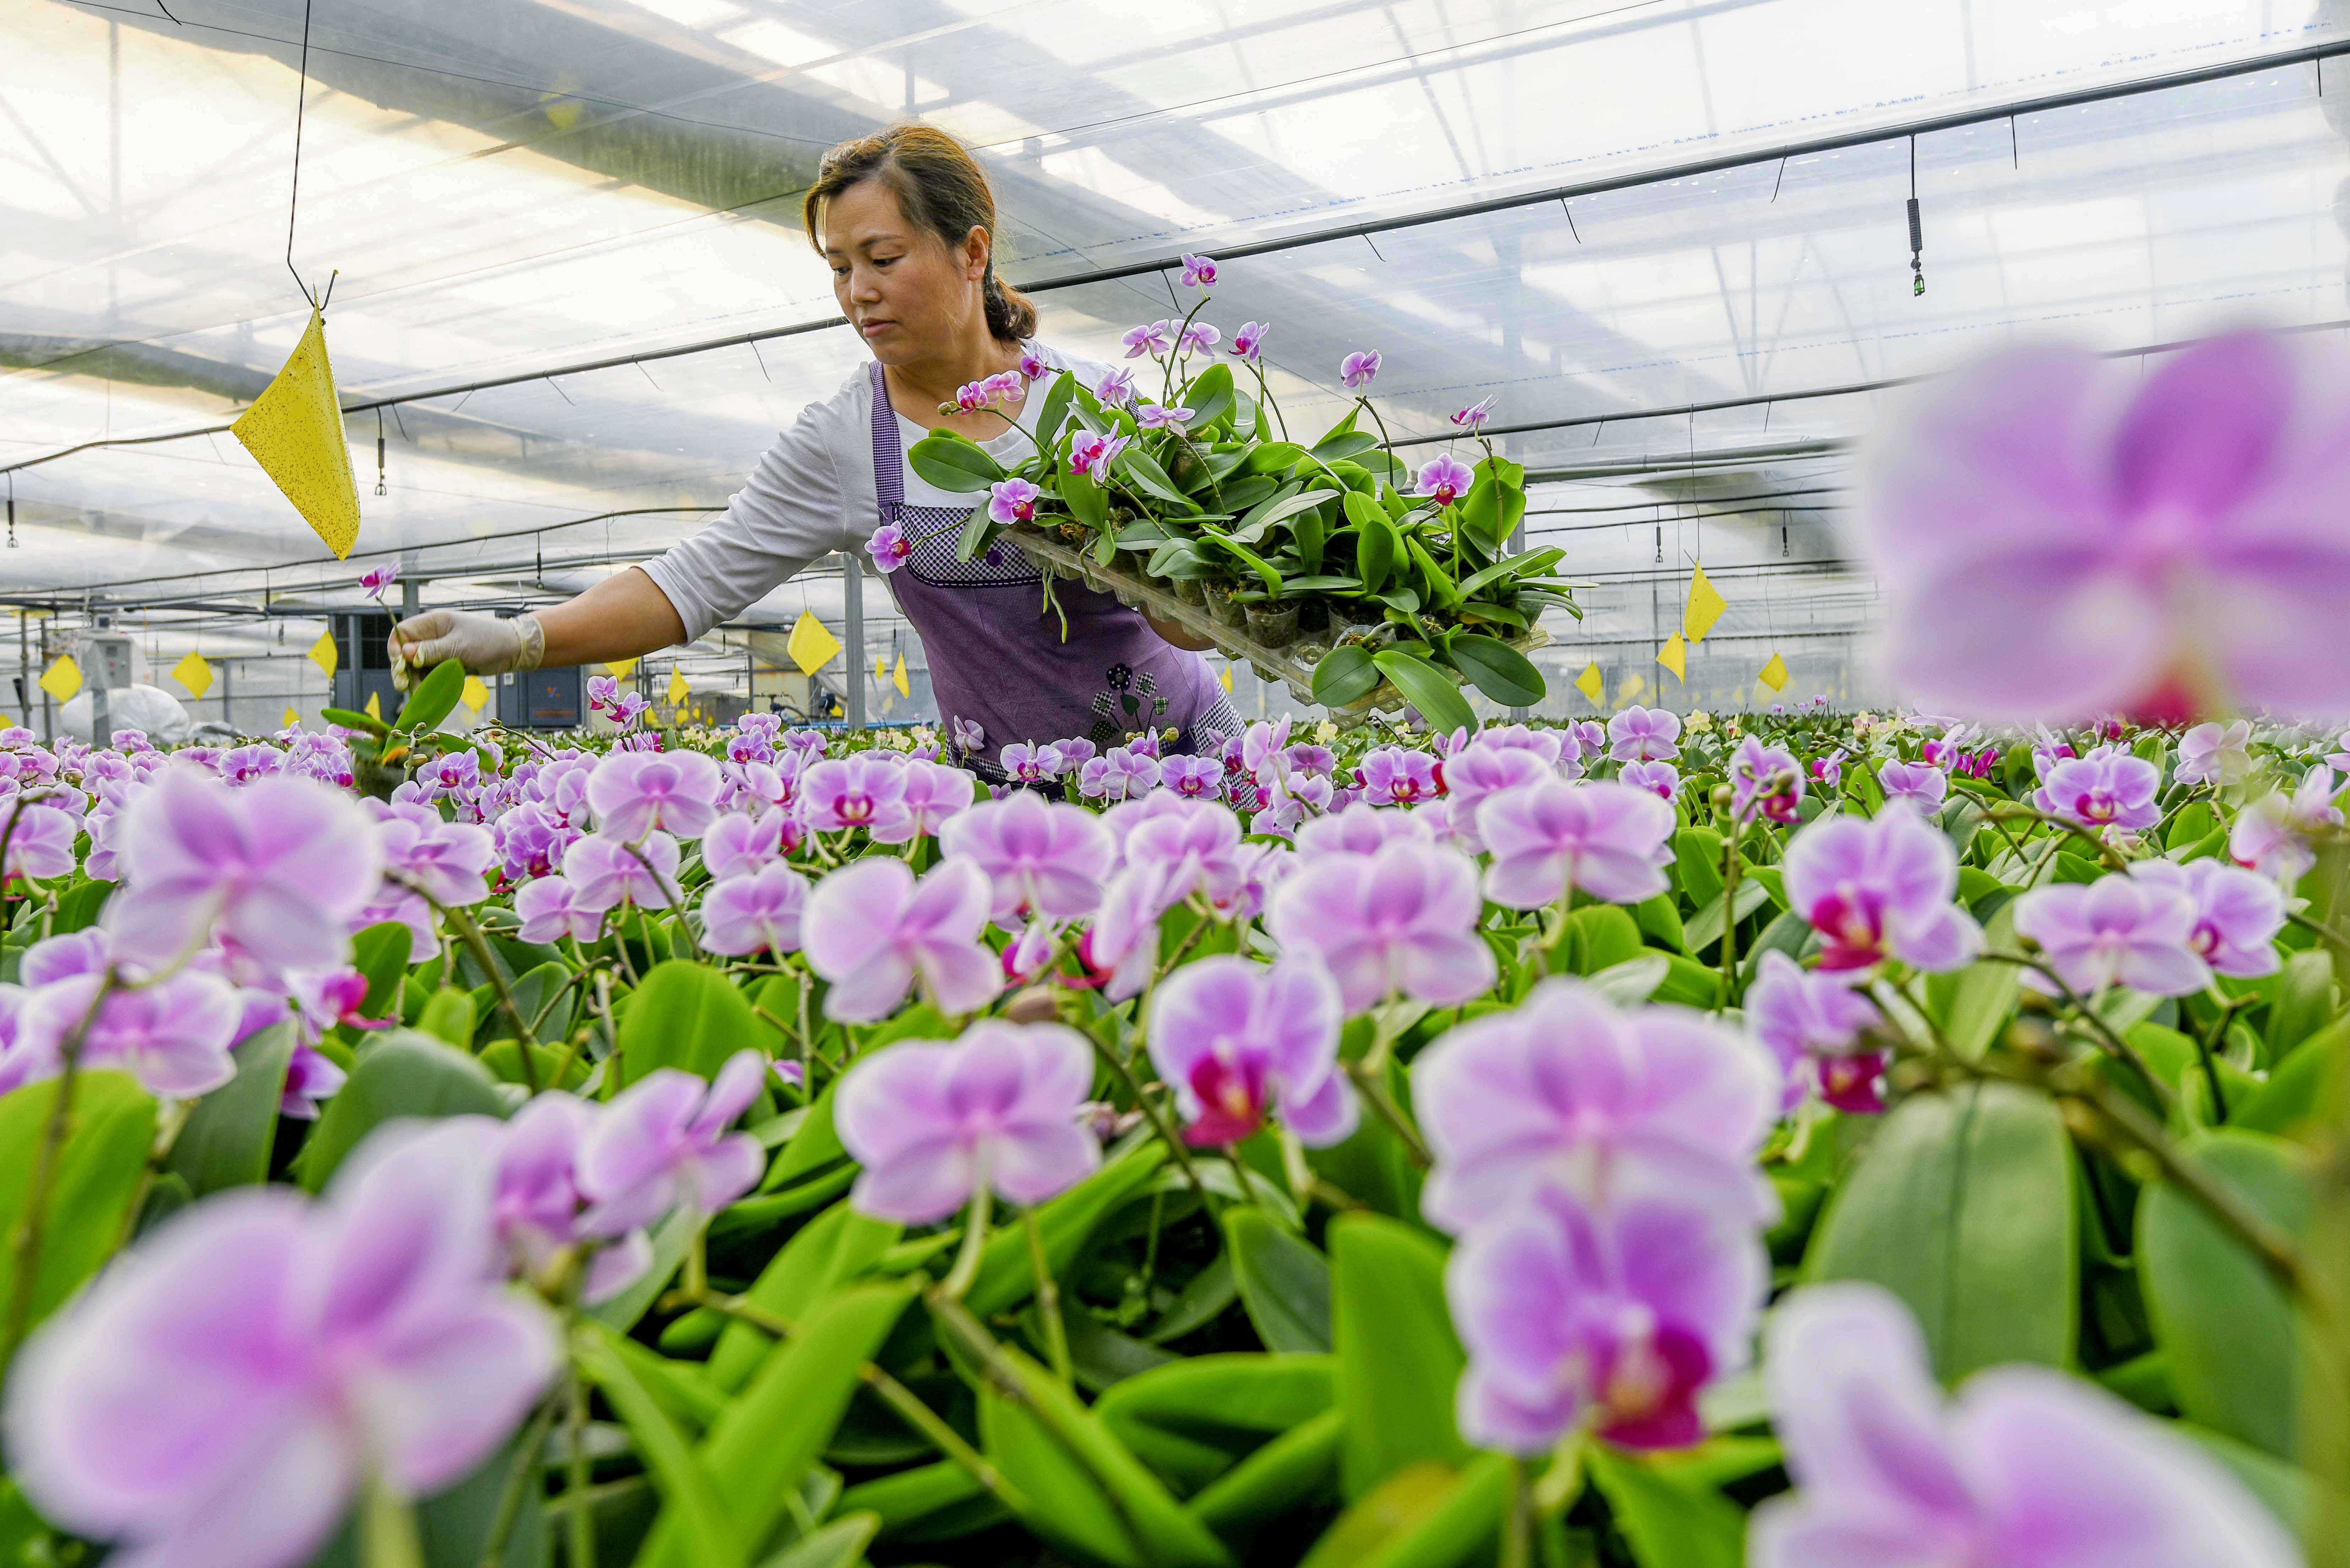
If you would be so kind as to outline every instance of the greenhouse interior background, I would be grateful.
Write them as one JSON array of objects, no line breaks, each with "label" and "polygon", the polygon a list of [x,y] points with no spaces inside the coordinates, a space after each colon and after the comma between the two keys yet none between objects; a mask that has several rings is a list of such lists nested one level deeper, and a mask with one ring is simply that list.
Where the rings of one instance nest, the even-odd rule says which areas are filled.
[{"label": "greenhouse interior background", "polygon": [[[1045,338],[1107,359],[1127,327],[1173,311],[1183,254],[1220,259],[1211,321],[1269,321],[1265,369],[1292,420],[1307,426],[1344,411],[1341,358],[1371,348],[1385,357],[1375,396],[1403,457],[1441,450],[1452,410],[1492,397],[1497,446],[1529,470],[1526,543],[1563,545],[1583,615],[1549,614],[1544,714],[1580,717],[1645,698],[1683,707],[1884,701],[1866,672],[1872,582],[1838,554],[1854,437],[1903,382],[2013,338],[2058,335],[2140,360],[2234,320],[2339,331],[2350,316],[2350,0],[0,0],[0,472],[6,488],[0,711],[47,734],[91,722],[43,680],[97,634],[129,638],[131,681],[162,688],[197,722],[256,734],[317,715],[387,610],[546,605],[656,553],[717,514],[776,433],[864,359],[800,227],[800,196],[824,148],[908,117],[964,138],[1001,189],[1001,268],[1036,298]],[[640,690],[721,720],[751,704],[887,722],[934,720],[921,646],[873,579],[834,556],[696,641],[629,669]],[[356,547],[338,560],[227,430],[284,364],[331,278],[326,324],[362,511]],[[1701,565],[1729,606],[1677,678],[1658,663]],[[810,680],[786,644],[807,611],[845,648]],[[1241,664],[1230,670],[1242,715],[1305,710]],[[358,577],[390,561],[401,578],[380,611]]]}]

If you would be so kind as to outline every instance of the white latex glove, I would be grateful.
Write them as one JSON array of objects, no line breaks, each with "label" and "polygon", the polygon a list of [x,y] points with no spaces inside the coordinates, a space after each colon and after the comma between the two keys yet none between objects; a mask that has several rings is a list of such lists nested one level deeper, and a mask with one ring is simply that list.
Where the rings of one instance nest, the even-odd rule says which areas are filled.
[{"label": "white latex glove", "polygon": [[410,669],[427,670],[447,659],[456,658],[470,674],[487,675],[538,669],[543,655],[544,635],[534,616],[503,618],[477,612],[442,608],[426,611],[396,625],[388,644],[397,684],[406,686]]}]

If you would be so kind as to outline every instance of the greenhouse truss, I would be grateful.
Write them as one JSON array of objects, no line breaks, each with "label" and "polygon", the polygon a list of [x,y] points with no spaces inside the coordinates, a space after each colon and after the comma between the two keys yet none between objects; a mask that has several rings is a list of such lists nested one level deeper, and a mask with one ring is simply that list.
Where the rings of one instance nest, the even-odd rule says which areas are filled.
[{"label": "greenhouse truss", "polygon": [[[726,0],[14,1],[0,71],[0,457],[13,530],[0,572],[28,680],[101,615],[131,632],[151,680],[194,649],[242,675],[211,702],[248,728],[324,696],[304,655],[369,565],[396,559],[424,606],[541,603],[652,554],[716,514],[773,435],[861,359],[799,226],[797,193],[834,140],[910,115],[963,136],[1003,188],[1004,272],[1038,299],[1046,338],[1109,358],[1125,327],[1172,309],[1174,262],[1186,252],[1221,258],[1214,317],[1270,321],[1265,363],[1285,407],[1308,422],[1343,409],[1337,362],[1358,347],[1383,352],[1379,398],[1405,457],[1445,439],[1452,409],[1492,396],[1501,445],[1536,482],[1526,537],[1565,545],[1586,618],[1552,626],[1550,711],[1586,711],[1569,678],[1593,661],[1617,695],[1672,680],[1653,662],[1700,563],[1731,606],[1686,672],[1691,702],[1766,701],[1753,673],[1777,653],[1792,695],[1877,696],[1850,655],[1873,588],[1840,559],[1833,524],[1850,478],[1846,441],[1893,388],[1991,344],[2051,334],[2141,357],[2239,318],[2324,331],[2350,318],[2339,195],[2350,167],[2350,5],[2191,0],[1659,0],[1656,3],[1284,5]],[[355,554],[338,563],[225,431],[284,360],[331,278],[327,320],[364,517]],[[805,609],[841,630],[846,585],[837,561],[785,585],[681,659],[696,682],[723,688]],[[868,653],[922,655],[884,593],[865,592]]]}]

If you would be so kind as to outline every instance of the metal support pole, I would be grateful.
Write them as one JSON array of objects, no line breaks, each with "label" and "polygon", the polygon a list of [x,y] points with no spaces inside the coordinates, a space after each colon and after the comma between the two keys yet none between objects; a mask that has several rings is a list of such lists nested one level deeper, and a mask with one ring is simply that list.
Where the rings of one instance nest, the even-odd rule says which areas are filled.
[{"label": "metal support pole", "polygon": [[[400,581],[401,597],[400,619],[404,620],[421,613],[421,581],[414,576],[404,576]],[[413,564],[411,559],[403,561],[404,567]]]},{"label": "metal support pole", "polygon": [[867,726],[867,710],[864,661],[863,574],[860,557],[854,552],[844,552],[844,575],[847,655],[847,662],[845,701],[848,726],[858,730]]},{"label": "metal support pole", "polygon": [[235,729],[233,712],[233,678],[234,663],[229,660],[223,660],[220,666],[221,674],[220,679],[223,706],[222,722],[232,730]]}]

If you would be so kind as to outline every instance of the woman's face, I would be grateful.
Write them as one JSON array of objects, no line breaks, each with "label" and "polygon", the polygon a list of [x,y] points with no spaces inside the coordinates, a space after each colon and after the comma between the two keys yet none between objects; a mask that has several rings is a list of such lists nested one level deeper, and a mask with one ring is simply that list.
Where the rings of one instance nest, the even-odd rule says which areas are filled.
[{"label": "woman's face", "polygon": [[894,366],[921,360],[986,329],[980,285],[987,260],[987,235],[975,228],[962,245],[948,248],[932,232],[907,222],[893,192],[880,180],[868,178],[826,202],[819,217],[824,253],[832,268],[838,306],[879,361]]}]

